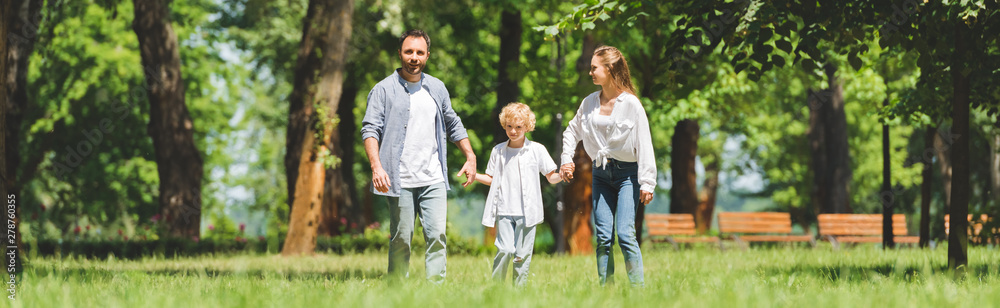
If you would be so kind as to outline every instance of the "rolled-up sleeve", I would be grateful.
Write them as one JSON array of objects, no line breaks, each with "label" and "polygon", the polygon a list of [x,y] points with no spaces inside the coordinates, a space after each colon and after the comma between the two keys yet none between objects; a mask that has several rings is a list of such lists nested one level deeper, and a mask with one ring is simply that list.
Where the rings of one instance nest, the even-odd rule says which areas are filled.
[{"label": "rolled-up sleeve", "polygon": [[561,165],[572,163],[575,152],[576,152],[577,144],[580,140],[581,127],[581,122],[580,118],[582,110],[578,109],[575,115],[569,122],[566,129],[563,133],[563,143],[561,157]]},{"label": "rolled-up sleeve", "polygon": [[378,142],[382,139],[385,121],[385,94],[383,88],[376,86],[370,92],[367,97],[367,103],[366,110],[361,129],[362,139],[375,138]]},{"label": "rolled-up sleeve", "polygon": [[450,93],[441,85],[444,93],[443,100],[443,113],[445,128],[450,142],[456,142],[468,138],[468,134],[461,120],[452,107],[450,99]]}]

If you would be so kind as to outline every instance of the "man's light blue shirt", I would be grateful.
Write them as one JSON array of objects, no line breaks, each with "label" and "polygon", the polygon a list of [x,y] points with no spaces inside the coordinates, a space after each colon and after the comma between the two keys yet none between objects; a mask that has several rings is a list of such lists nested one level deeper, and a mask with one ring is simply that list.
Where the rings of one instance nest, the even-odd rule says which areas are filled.
[{"label": "man's light blue shirt", "polygon": [[[407,125],[410,114],[410,94],[405,85],[405,81],[399,74],[397,69],[394,73],[376,84],[368,95],[366,111],[361,128],[362,140],[372,137],[379,142],[379,157],[383,168],[389,176],[391,186],[386,194],[373,189],[372,193],[393,197],[400,197],[400,159],[407,130]],[[449,189],[446,153],[446,140],[456,142],[469,137],[461,120],[451,106],[450,95],[442,81],[428,74],[422,73],[421,87],[427,91],[439,107],[435,117],[435,137],[438,147],[438,156],[445,179],[445,187]]]}]

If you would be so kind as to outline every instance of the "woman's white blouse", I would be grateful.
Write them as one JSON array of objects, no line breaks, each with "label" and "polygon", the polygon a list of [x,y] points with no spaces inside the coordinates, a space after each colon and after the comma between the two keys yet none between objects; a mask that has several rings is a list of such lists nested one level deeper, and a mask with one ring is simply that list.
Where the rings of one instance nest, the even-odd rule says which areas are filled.
[{"label": "woman's white blouse", "polygon": [[648,121],[645,111],[638,98],[630,93],[624,92],[617,97],[611,116],[614,124],[602,130],[594,124],[594,119],[600,114],[600,90],[586,97],[565,131],[563,135],[563,151],[561,157],[561,164],[572,163],[577,143],[582,140],[586,152],[595,162],[595,168],[602,168],[609,158],[627,162],[638,162],[638,176],[641,190],[653,193],[656,183],[656,167]]}]

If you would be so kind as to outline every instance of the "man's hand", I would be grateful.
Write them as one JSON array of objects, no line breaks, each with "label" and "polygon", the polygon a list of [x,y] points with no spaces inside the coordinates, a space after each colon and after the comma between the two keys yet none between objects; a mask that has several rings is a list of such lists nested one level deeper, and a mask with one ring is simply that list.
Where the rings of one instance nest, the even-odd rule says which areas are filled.
[{"label": "man's hand", "polygon": [[372,177],[374,188],[378,191],[383,193],[387,193],[391,184],[388,175],[381,166],[374,166],[372,173]]},{"label": "man's hand", "polygon": [[465,183],[462,184],[463,187],[466,187],[474,182],[476,178],[476,170],[477,164],[474,158],[470,160],[467,160],[458,174],[460,177],[464,175],[467,179]]},{"label": "man's hand", "polygon": [[653,193],[648,191],[640,190],[640,203],[644,205],[648,205],[651,201],[653,197]]},{"label": "man's hand", "polygon": [[462,176],[464,174],[467,180],[463,185],[463,187],[466,187],[475,181],[477,170],[476,172],[477,165],[476,160],[476,156],[472,149],[471,144],[468,138],[465,138],[456,142],[456,144],[466,156],[466,162],[463,166],[461,170],[459,171],[458,176]]},{"label": "man's hand", "polygon": [[575,163],[568,163],[563,165],[562,165],[560,169],[560,175],[564,181],[568,182],[572,180],[573,178],[573,174],[575,171]]}]

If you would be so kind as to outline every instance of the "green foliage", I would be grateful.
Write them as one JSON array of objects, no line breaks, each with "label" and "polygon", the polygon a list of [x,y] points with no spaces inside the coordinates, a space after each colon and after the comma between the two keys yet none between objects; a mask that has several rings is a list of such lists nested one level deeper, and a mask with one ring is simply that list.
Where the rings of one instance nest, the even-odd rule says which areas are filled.
[{"label": "green foliage", "polygon": [[[24,119],[25,127],[21,155],[28,158],[23,165],[26,217],[41,216],[42,220],[28,222],[36,236],[54,238],[68,236],[73,227],[87,225],[132,228],[160,212],[157,194],[159,182],[151,140],[146,133],[149,109],[147,95],[152,84],[148,83],[140,59],[137,41],[131,27],[133,13],[130,1],[102,2],[87,1],[64,5],[54,5],[43,14],[36,51],[31,58],[28,80],[30,103]],[[231,158],[224,151],[230,131],[228,121],[233,116],[236,97],[225,95],[237,91],[237,86],[229,82],[233,67],[219,58],[218,31],[206,26],[215,7],[212,1],[174,2],[171,7],[174,30],[178,37],[187,106],[194,122],[196,146],[204,155],[206,174],[230,165]],[[205,213],[226,202],[215,198],[219,187],[208,185],[203,190]]]}]

